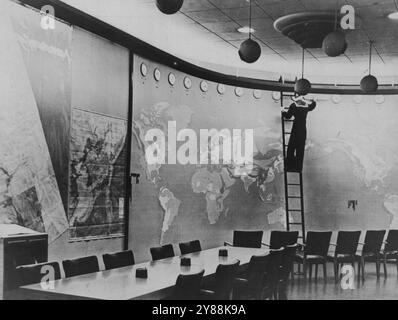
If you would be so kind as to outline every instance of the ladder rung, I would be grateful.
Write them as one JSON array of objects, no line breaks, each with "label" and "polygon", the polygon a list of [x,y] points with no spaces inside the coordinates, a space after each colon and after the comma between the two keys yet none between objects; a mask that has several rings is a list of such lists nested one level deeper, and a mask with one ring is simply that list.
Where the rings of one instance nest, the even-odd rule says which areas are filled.
[{"label": "ladder rung", "polygon": [[298,209],[288,209],[288,212],[302,212],[302,210]]},{"label": "ladder rung", "polygon": [[289,225],[302,225],[302,223],[289,223]]},{"label": "ladder rung", "polygon": [[288,119],[284,119],[285,122],[294,122],[294,120]]},{"label": "ladder rung", "polygon": [[298,183],[289,183],[286,185],[291,186],[300,186],[300,184]]},{"label": "ladder rung", "polygon": [[291,135],[291,132],[285,132],[285,135]]}]

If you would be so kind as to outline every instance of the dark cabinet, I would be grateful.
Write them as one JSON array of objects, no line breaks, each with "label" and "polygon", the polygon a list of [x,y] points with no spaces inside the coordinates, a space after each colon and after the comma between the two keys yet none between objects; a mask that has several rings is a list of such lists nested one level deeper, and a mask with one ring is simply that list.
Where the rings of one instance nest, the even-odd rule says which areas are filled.
[{"label": "dark cabinet", "polygon": [[16,288],[17,279],[15,270],[17,266],[45,262],[48,260],[48,235],[46,234],[36,232],[26,228],[14,225],[0,225],[0,299],[5,299],[7,292]]}]

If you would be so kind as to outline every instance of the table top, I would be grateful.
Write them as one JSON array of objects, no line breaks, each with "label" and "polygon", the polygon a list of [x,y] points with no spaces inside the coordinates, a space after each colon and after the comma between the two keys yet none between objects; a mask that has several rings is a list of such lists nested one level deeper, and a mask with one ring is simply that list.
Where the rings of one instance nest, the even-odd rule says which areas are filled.
[{"label": "table top", "polygon": [[[252,255],[258,255],[268,253],[267,249],[259,249],[235,247],[219,247],[195,253],[152,262],[146,262],[127,267],[78,276],[54,281],[54,289],[42,289],[40,284],[29,285],[20,288],[19,292],[24,298],[39,299],[91,299],[114,300],[149,299],[159,299],[167,297],[171,293],[179,274],[189,274],[198,272],[202,269],[206,270],[204,276],[210,276],[214,274],[218,265],[234,262],[238,258],[242,266],[249,262]],[[148,279],[135,278],[135,269],[146,267],[148,271]],[[191,267],[184,267],[180,266],[180,261],[181,257],[187,257],[191,258]],[[219,249],[226,248],[228,251],[228,257],[219,257]]]}]

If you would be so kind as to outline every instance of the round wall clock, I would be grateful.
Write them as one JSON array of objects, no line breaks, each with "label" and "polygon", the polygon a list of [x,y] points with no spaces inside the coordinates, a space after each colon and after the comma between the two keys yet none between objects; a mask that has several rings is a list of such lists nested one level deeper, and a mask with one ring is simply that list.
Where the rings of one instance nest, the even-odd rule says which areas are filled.
[{"label": "round wall clock", "polygon": [[168,77],[168,81],[170,85],[174,86],[176,82],[176,76],[172,73],[170,73]]},{"label": "round wall clock", "polygon": [[260,90],[254,90],[253,93],[254,98],[257,99],[261,99],[262,95],[262,91]]},{"label": "round wall clock", "polygon": [[272,99],[275,101],[279,101],[281,98],[281,92],[277,91],[273,91],[275,92],[272,92]]},{"label": "round wall clock", "polygon": [[189,77],[185,77],[184,80],[184,86],[186,89],[190,89],[192,86],[192,82],[190,78]]},{"label": "round wall clock", "polygon": [[225,85],[221,84],[218,84],[217,89],[218,93],[222,95],[226,92],[226,89]]},{"label": "round wall clock", "polygon": [[360,104],[361,103],[363,99],[362,95],[355,95],[353,99],[355,100],[353,101],[357,104]]},{"label": "round wall clock", "polygon": [[202,92],[207,92],[208,90],[208,83],[206,81],[202,81],[200,84],[200,88]]},{"label": "round wall clock", "polygon": [[161,75],[161,73],[159,69],[157,68],[155,68],[154,73],[154,77],[156,81],[160,81]]},{"label": "round wall clock", "polygon": [[376,103],[379,104],[381,104],[385,102],[385,96],[383,95],[376,95],[374,98]]},{"label": "round wall clock", "polygon": [[148,69],[145,63],[141,63],[140,68],[141,75],[145,77],[146,75],[147,77]]},{"label": "round wall clock", "polygon": [[342,98],[341,95],[336,94],[334,95],[333,95],[331,99],[332,99],[332,102],[336,104],[340,103]]},{"label": "round wall clock", "polygon": [[236,86],[235,91],[236,96],[241,97],[243,96],[244,92],[243,88],[237,87]]}]

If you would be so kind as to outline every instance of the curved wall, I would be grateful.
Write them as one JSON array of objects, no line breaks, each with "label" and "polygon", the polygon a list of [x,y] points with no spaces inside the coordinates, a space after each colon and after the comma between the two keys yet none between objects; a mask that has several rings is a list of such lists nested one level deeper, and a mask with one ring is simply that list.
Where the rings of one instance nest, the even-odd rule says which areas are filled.
[{"label": "curved wall", "polygon": [[[242,89],[242,96],[238,97],[233,86],[222,86],[225,90],[224,94],[219,93],[220,88],[217,83],[206,81],[135,56],[133,90],[133,121],[132,172],[141,174],[140,184],[133,184],[129,239],[129,247],[133,249],[139,260],[150,260],[149,247],[164,244],[200,239],[204,248],[219,246],[225,241],[231,241],[232,231],[238,229],[264,230],[284,228],[283,165],[281,138],[280,103],[273,100],[270,92],[250,89]],[[220,164],[211,165],[191,164],[172,164],[166,163],[159,166],[150,166],[145,159],[145,150],[151,145],[151,141],[144,141],[145,133],[154,128],[160,128],[171,139],[167,129],[169,121],[176,121],[177,131],[188,128],[194,131],[197,137],[195,141],[199,145],[200,129],[228,129],[230,133],[234,129],[254,129],[254,149],[256,170],[251,174],[259,176],[254,178],[236,175],[234,165]],[[171,73],[176,77],[175,85],[170,85],[168,78]],[[142,63],[146,66],[147,75],[143,76],[140,71]],[[155,68],[159,71],[160,81],[155,80],[154,75]],[[188,90],[184,85],[185,78],[192,84]],[[177,142],[178,150],[184,142]],[[203,92],[204,82],[208,91]]]}]

